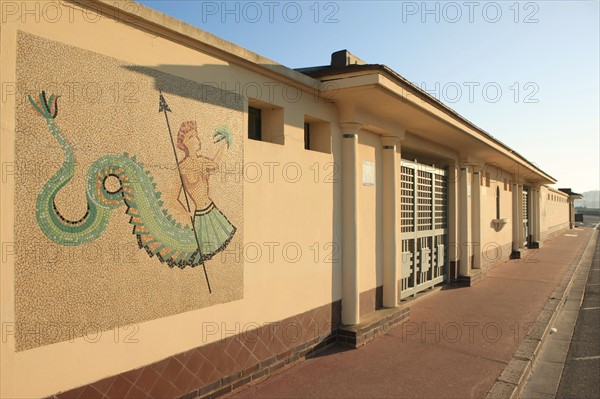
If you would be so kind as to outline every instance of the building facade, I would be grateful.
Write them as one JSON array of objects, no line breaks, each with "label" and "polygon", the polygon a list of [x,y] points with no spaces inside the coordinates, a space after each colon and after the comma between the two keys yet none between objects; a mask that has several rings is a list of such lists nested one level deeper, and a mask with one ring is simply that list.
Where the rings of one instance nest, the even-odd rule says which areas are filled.
[{"label": "building facade", "polygon": [[[2,397],[190,397],[224,393],[300,360],[338,341],[360,346],[355,326],[366,326],[378,332],[408,318],[408,299],[440,283],[472,284],[489,268],[511,258],[523,257],[569,227],[570,194],[548,187],[557,181],[529,161],[383,65],[367,64],[345,50],[336,52],[327,66],[293,70],[133,2],[96,1],[2,3],[1,68],[3,85],[2,118],[2,347]],[[389,326],[370,322],[376,311],[394,314]]]}]

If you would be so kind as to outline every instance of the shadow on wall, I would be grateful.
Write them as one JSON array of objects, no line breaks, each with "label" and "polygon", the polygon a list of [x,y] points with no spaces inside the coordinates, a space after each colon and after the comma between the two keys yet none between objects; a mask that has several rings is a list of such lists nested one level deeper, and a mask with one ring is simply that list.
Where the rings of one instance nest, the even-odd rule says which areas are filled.
[{"label": "shadow on wall", "polygon": [[[242,93],[234,91],[236,88],[230,66],[212,65],[193,66],[179,65],[160,65],[156,67],[136,66],[123,66],[127,70],[145,75],[153,78],[156,91],[161,91],[165,94],[171,94],[238,111],[243,111]],[[200,91],[197,86],[189,86],[189,80],[199,82]],[[173,81],[177,82],[174,86]],[[227,90],[229,88],[234,90]]]},{"label": "shadow on wall", "polygon": [[[156,66],[124,66],[128,70],[154,78],[154,89],[162,91],[165,95],[171,94],[215,105],[245,112],[240,106],[248,97],[268,103],[274,103],[276,98],[291,104],[298,103],[303,100],[303,96],[311,96],[308,100],[312,103],[320,101],[316,92],[312,93],[301,90],[299,85],[289,84],[267,80],[257,81],[253,80],[250,72],[234,65],[218,65],[214,64],[196,65],[184,65],[163,64]],[[338,244],[340,257],[338,261],[331,264],[332,281],[331,294],[331,319],[334,324],[331,328],[335,329],[341,324],[342,266],[341,259],[342,227],[341,184],[339,182],[332,185],[333,210],[331,242]],[[332,134],[332,157],[335,164],[341,165],[341,138]],[[378,154],[377,165],[377,203],[381,204],[381,169],[380,154]],[[381,243],[381,206],[377,206],[376,220],[377,243]],[[380,274],[382,266],[381,251],[377,250],[376,273]],[[197,82],[199,86],[189,87],[189,80]],[[173,76],[182,83],[173,86]]]}]

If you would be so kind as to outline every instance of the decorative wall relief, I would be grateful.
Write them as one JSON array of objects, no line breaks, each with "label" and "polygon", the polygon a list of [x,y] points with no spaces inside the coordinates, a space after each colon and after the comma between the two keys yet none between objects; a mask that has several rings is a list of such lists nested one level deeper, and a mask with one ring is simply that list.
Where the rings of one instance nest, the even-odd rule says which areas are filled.
[{"label": "decorative wall relief", "polygon": [[[104,331],[129,327],[140,322],[239,299],[243,297],[243,260],[239,253],[243,244],[243,181],[229,172],[243,163],[243,101],[238,95],[145,67],[132,66],[112,58],[22,33],[18,37],[18,91],[28,95],[18,104],[16,137],[17,181],[15,199],[15,234],[18,247],[15,268],[16,337],[18,351]],[[96,100],[70,89],[78,83],[81,87],[134,87],[135,94],[116,102],[103,98]],[[47,96],[43,86],[50,86],[53,93]]]}]

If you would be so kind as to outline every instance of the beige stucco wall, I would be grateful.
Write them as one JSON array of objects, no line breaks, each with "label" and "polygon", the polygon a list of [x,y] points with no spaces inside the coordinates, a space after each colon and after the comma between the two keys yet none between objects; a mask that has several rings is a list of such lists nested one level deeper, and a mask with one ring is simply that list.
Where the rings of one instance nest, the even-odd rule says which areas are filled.
[{"label": "beige stucco wall", "polygon": [[[512,192],[508,189],[512,186],[508,183],[505,190],[504,179],[509,180],[505,171],[492,167],[482,169],[484,178],[487,172],[490,176],[490,185],[488,188],[484,179],[480,182],[481,190],[481,244],[480,249],[482,252],[481,261],[483,266],[494,263],[502,259],[508,258],[510,254],[510,248],[512,241]],[[496,219],[496,188],[500,187],[500,218],[504,218],[508,219],[507,223],[497,232],[491,220]]]},{"label": "beige stucco wall", "polygon": [[541,197],[541,223],[540,227],[541,239],[544,240],[547,238],[559,233],[569,227],[569,212],[568,195],[552,188],[544,186],[540,189]]},{"label": "beige stucco wall", "polygon": [[[333,151],[338,152],[340,147],[334,106],[315,102],[313,92],[303,91],[299,99],[291,101],[275,89],[272,103],[285,107],[286,146],[244,140],[246,170],[244,185],[244,246],[251,261],[244,261],[243,299],[139,323],[126,329],[122,326],[91,337],[78,338],[19,352],[15,350],[14,324],[16,315],[14,305],[15,285],[14,258],[9,247],[3,248],[3,266],[1,270],[2,316],[1,397],[39,397],[71,388],[131,369],[245,330],[317,307],[340,298],[340,215],[333,203],[339,200],[339,169],[334,169],[332,154],[305,151],[302,147],[302,125],[305,113],[332,123]],[[1,49],[3,82],[15,82],[17,32],[21,31],[137,65],[148,67],[200,83],[215,82],[234,91],[237,82],[256,84],[266,89],[273,78],[264,76],[164,38],[105,17],[96,18],[88,9],[85,20],[76,8],[70,21],[68,10],[64,10],[64,17],[52,22],[43,17],[14,18],[2,24]],[[10,94],[10,86],[5,86],[3,92],[6,96],[1,103],[2,137],[2,165],[14,164],[15,122],[15,103],[23,99],[24,93]],[[14,181],[10,175],[2,183],[1,222],[1,242],[14,243]],[[296,262],[295,248],[303,252]],[[274,248],[274,257],[269,259],[269,247]],[[253,249],[263,250],[258,260]],[[80,60],[84,71],[86,60]],[[206,332],[216,327],[215,334]],[[293,159],[298,164],[288,166]],[[328,176],[336,170],[332,180]],[[74,307],[73,312],[83,311]],[[93,82],[98,76],[90,76]],[[41,86],[46,82],[35,82]]]},{"label": "beige stucco wall", "polygon": [[[359,239],[360,245],[359,253],[360,281],[360,292],[365,292],[383,284],[382,253],[383,240],[382,209],[382,146],[380,136],[365,130],[361,130],[358,137],[359,197],[359,227],[360,235]],[[374,185],[363,185],[363,162],[369,162],[374,164]]]}]

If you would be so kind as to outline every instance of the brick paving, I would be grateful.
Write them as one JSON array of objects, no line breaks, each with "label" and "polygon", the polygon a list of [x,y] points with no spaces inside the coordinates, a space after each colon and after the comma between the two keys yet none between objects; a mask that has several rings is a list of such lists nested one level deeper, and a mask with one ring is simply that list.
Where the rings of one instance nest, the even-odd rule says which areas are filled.
[{"label": "brick paving", "polygon": [[573,262],[577,261],[592,233],[592,228],[580,228],[546,241],[542,249],[526,251],[522,259],[502,262],[489,271],[484,278],[472,288],[453,288],[449,286],[412,304],[409,321],[356,351],[335,346],[318,356],[228,395],[232,398],[478,398],[484,397],[508,363],[518,346]]}]

